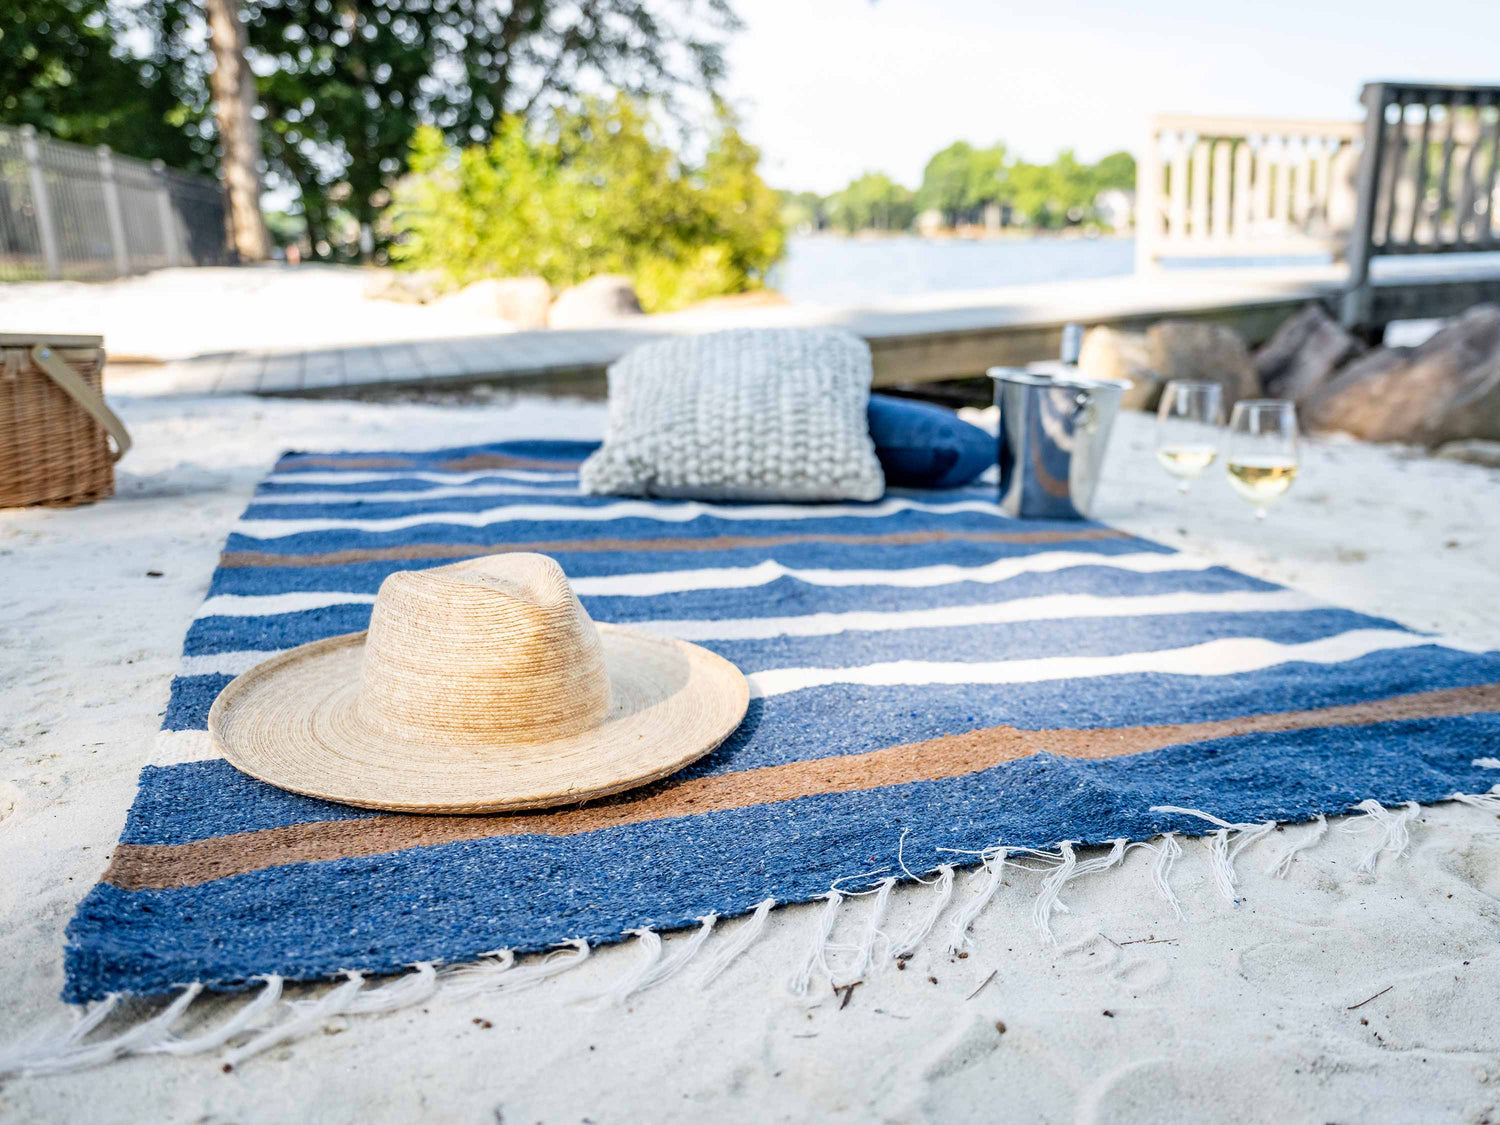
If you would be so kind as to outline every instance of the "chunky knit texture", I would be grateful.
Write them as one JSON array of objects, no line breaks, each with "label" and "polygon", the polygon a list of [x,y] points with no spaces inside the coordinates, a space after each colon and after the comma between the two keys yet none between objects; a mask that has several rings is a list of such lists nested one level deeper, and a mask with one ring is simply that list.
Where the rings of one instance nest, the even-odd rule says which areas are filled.
[{"label": "chunky knit texture", "polygon": [[634,350],[609,369],[609,416],[604,446],[583,464],[579,480],[584,493],[718,500],[872,500],[881,497],[885,483],[865,418],[873,369],[867,344],[845,332],[803,329],[741,329],[651,343]]}]

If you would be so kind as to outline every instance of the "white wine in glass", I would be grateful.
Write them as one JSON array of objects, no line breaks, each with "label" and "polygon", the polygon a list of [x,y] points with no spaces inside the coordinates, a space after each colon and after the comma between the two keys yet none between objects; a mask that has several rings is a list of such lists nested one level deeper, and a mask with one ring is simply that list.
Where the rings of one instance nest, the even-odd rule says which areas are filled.
[{"label": "white wine in glass", "polygon": [[1223,425],[1222,390],[1219,384],[1207,382],[1171,381],[1165,386],[1159,406],[1156,436],[1156,456],[1163,467],[1178,480],[1178,490],[1187,493],[1193,480],[1217,458]]},{"label": "white wine in glass", "polygon": [[1231,417],[1226,458],[1226,466],[1231,486],[1241,497],[1254,506],[1257,518],[1265,519],[1267,507],[1285,494],[1297,476],[1299,463],[1297,422],[1293,403],[1279,400],[1246,400],[1236,404]]}]

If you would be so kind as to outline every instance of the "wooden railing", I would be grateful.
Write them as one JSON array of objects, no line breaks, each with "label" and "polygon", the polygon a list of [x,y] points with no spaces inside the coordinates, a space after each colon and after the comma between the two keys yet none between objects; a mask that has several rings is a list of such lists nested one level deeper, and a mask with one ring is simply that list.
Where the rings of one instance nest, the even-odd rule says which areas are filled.
[{"label": "wooden railing", "polygon": [[1443,86],[1386,82],[1365,85],[1362,96],[1366,111],[1358,185],[1358,207],[1349,247],[1350,278],[1342,312],[1347,325],[1366,325],[1371,307],[1370,264],[1375,256],[1500,251],[1500,226],[1495,219],[1500,174],[1500,86]]},{"label": "wooden railing", "polygon": [[1165,258],[1235,258],[1292,256],[1343,251],[1357,217],[1356,177],[1364,130],[1359,122],[1162,115],[1152,119],[1145,151],[1137,166],[1136,262],[1139,270],[1153,269]]}]

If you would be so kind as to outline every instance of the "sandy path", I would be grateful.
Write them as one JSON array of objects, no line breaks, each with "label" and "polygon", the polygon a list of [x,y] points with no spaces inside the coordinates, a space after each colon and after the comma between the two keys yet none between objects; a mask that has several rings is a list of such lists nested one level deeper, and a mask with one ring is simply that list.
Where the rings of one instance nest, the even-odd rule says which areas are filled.
[{"label": "sandy path", "polygon": [[[782,986],[808,943],[815,907],[776,911],[763,939],[707,992],[680,978],[614,1009],[582,1000],[628,972],[635,950],[607,949],[575,973],[530,992],[461,1002],[441,994],[419,1009],[331,1023],[324,1033],[222,1073],[214,1059],[136,1059],[78,1075],[12,1081],[0,1087],[0,1120],[608,1122],[654,1120],[987,1121],[1491,1121],[1500,1115],[1500,953],[1500,824],[1483,813],[1444,806],[1424,811],[1408,859],[1355,875],[1367,836],[1335,829],[1280,882],[1259,874],[1298,827],[1250,849],[1241,865],[1246,902],[1234,909],[1214,894],[1201,846],[1190,841],[1172,879],[1189,917],[1180,923],[1151,889],[1148,857],[1133,852],[1120,871],[1070,886],[1057,948],[1041,944],[1028,920],[1038,876],[1017,872],[976,925],[977,952],[959,961],[931,941],[905,971],[873,975],[844,1008],[792,1004]],[[0,513],[0,1044],[41,1020],[59,1019],[61,931],[107,860],[159,721],[184,630],[204,593],[224,532],[281,448],[393,448],[599,431],[602,408],[531,403],[451,408],[223,399],[211,401],[122,400],[139,445],[122,467],[119,498],[91,509]],[[1339,602],[1481,643],[1500,643],[1500,473],[1341,442],[1311,446],[1301,482],[1264,526],[1215,479],[1181,502],[1151,459],[1149,419],[1123,419],[1100,506],[1102,518]],[[926,903],[921,888],[893,898],[896,932]],[[848,906],[839,932],[856,933],[869,899]]]}]

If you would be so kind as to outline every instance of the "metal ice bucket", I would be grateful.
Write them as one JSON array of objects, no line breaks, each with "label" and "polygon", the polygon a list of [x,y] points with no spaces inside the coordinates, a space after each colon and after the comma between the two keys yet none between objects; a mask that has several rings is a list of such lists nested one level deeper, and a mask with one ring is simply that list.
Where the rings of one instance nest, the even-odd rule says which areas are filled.
[{"label": "metal ice bucket", "polygon": [[1000,412],[999,449],[999,501],[1004,512],[1018,518],[1088,519],[1111,431],[1124,391],[1132,385],[1128,381],[1085,378],[1069,367],[1058,374],[1045,374],[1023,369],[995,367],[987,372],[995,382],[995,400]]}]

